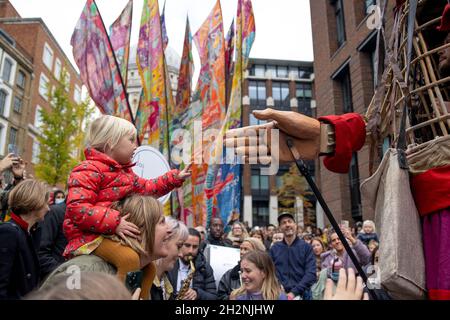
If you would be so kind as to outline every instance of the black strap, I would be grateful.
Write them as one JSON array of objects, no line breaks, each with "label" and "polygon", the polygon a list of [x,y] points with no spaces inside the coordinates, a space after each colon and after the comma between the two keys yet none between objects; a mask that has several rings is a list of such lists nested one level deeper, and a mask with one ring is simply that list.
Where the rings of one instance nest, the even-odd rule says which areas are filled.
[{"label": "black strap", "polygon": [[373,290],[368,288],[367,284],[368,278],[352,249],[350,247],[337,222],[326,203],[322,195],[314,181],[305,163],[300,159],[297,151],[294,146],[292,138],[288,137],[287,140],[287,144],[289,148],[299,170],[303,176],[304,176],[325,213],[332,226],[337,234],[345,249],[347,253],[367,287],[368,291],[370,295],[373,300],[378,300],[378,299]]}]

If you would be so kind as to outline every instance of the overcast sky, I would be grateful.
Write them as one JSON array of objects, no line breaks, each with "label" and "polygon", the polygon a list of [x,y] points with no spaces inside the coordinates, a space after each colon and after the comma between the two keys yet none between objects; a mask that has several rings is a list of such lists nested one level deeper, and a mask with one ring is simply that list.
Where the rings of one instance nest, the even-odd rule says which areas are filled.
[{"label": "overcast sky", "polygon": [[[309,0],[252,0],[256,24],[256,37],[251,53],[252,58],[264,58],[313,61],[313,56]],[[55,37],[71,61],[75,66],[70,43],[70,39],[75,26],[85,4],[84,0],[57,1],[53,0],[41,0],[37,1],[23,0],[10,0],[16,9],[22,17],[41,17]],[[167,0],[166,7],[166,23],[170,46],[181,56],[184,37],[186,15],[189,15],[192,35],[196,32],[215,4],[216,0]],[[96,0],[105,24],[108,28],[121,12],[129,0]],[[225,33],[227,32],[232,20],[236,13],[237,0],[221,0]],[[134,0],[133,17],[132,44],[137,43],[139,25],[142,8],[143,0]],[[195,50],[194,56],[195,70],[199,71],[198,56]],[[159,0],[160,10],[162,11],[164,0]]]}]

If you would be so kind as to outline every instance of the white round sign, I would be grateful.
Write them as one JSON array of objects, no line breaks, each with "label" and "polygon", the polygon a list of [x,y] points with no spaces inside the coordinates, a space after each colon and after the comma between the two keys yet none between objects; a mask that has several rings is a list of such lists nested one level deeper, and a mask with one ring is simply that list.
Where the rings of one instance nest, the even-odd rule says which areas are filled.
[{"label": "white round sign", "polygon": [[[170,171],[171,169],[168,162],[160,151],[150,146],[141,146],[137,148],[132,160],[136,164],[132,169],[138,176],[146,179],[150,179],[158,177]],[[163,196],[158,199],[161,203],[165,204],[169,200],[171,192]]]}]

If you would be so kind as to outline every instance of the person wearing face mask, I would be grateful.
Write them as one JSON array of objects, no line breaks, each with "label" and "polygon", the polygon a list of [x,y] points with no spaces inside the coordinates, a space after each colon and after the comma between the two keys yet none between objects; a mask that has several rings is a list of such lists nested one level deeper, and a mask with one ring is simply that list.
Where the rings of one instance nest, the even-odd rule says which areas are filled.
[{"label": "person wearing face mask", "polygon": [[65,202],[65,193],[61,190],[56,190],[53,195],[54,204],[60,204]]},{"label": "person wearing face mask", "polygon": [[232,300],[288,300],[287,296],[284,292],[275,274],[275,268],[270,256],[266,253],[258,250],[254,250],[244,255],[240,263],[242,272],[242,286],[232,292],[230,298]]},{"label": "person wearing face mask", "polygon": [[[218,296],[220,300],[227,300],[233,290],[238,289],[242,283],[241,278],[241,274],[240,261],[234,268],[227,271],[222,277],[219,283],[218,288]],[[244,255],[249,252],[257,250],[258,251],[265,252],[265,247],[262,242],[258,239],[250,237],[246,237],[240,246],[240,258],[242,259]]]}]

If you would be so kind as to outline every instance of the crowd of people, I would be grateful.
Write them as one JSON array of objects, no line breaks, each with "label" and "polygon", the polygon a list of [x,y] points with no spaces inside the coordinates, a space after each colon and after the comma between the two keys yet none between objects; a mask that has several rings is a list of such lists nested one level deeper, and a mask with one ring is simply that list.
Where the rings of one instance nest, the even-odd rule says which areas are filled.
[{"label": "crowd of people", "polygon": [[[326,280],[319,284],[321,270],[328,270],[326,279],[338,282],[340,269],[354,269],[334,232],[308,227],[304,229],[297,225],[292,214],[285,212],[278,216],[278,226],[272,225],[251,228],[237,220],[226,226],[219,217],[212,218],[208,229],[202,226],[187,228],[183,223],[163,215],[163,205],[155,199],[180,186],[190,174],[190,165],[181,171],[173,170],[158,178],[146,180],[135,175],[131,169],[131,157],[136,148],[136,132],[134,126],[126,120],[110,116],[102,116],[91,124],[88,136],[88,147],[85,152],[86,160],[74,168],[69,178],[67,195],[61,190],[50,190],[45,183],[31,178],[25,179],[25,162],[19,157],[10,154],[0,162],[0,170],[11,170],[14,179],[2,192],[2,222],[0,226],[0,299],[47,298],[74,298],[77,294],[65,292],[74,288],[60,285],[62,281],[67,283],[67,270],[74,266],[83,271],[81,276],[95,277],[96,272],[115,274],[116,279],[139,299],[168,300],[172,299],[185,300],[284,300],[325,298]],[[214,279],[214,271],[204,253],[208,245],[231,247],[240,249],[240,261],[219,279]],[[367,221],[358,236],[345,228],[346,235],[362,264],[366,265],[371,260],[367,242],[377,240],[373,224]],[[91,294],[84,292],[79,298],[88,298]],[[99,275],[95,283],[108,278]]]}]

